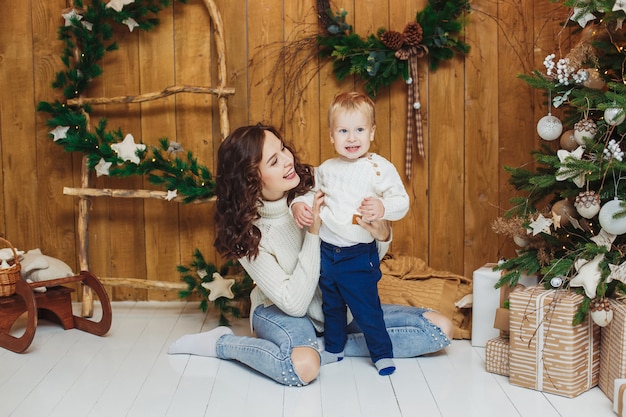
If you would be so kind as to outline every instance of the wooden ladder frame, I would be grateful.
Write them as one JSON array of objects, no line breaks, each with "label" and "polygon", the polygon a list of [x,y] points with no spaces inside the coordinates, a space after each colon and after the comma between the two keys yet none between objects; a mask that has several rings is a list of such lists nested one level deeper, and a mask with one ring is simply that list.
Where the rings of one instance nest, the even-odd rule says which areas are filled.
[{"label": "wooden ladder frame", "polygon": [[[125,96],[109,98],[91,98],[81,97],[67,101],[67,105],[100,105],[118,103],[140,103],[163,98],[173,94],[184,93],[209,94],[216,95],[218,99],[220,130],[222,140],[228,135],[230,129],[228,116],[227,97],[234,94],[235,90],[226,86],[227,74],[223,23],[219,12],[213,0],[204,0],[214,27],[213,31],[217,55],[217,87],[185,86],[187,85],[171,86],[159,92],[150,93],[134,96]],[[124,190],[92,188],[90,172],[87,163],[87,157],[83,157],[81,172],[81,183],[80,188],[64,187],[63,194],[79,197],[77,229],[78,233],[78,256],[80,271],[89,271],[88,237],[89,209],[92,197],[106,196],[120,198],[138,198],[167,200],[167,192],[148,190]],[[178,283],[128,278],[99,278],[102,283],[109,286],[127,286],[144,289],[177,290],[187,288],[186,283]],[[93,316],[93,293],[90,287],[83,285],[82,298],[82,317],[89,317]],[[183,197],[175,197],[172,201],[183,201]],[[196,201],[202,203],[213,200]]]}]

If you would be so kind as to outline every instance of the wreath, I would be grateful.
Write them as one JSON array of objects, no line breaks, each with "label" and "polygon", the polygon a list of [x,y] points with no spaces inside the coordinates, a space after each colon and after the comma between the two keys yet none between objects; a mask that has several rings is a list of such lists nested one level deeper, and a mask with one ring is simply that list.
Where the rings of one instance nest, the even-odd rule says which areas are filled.
[{"label": "wreath", "polygon": [[331,60],[334,74],[339,82],[351,74],[363,79],[366,92],[374,98],[382,87],[387,87],[402,76],[408,87],[406,149],[405,172],[409,180],[411,176],[413,141],[416,141],[420,156],[424,157],[423,135],[420,109],[418,59],[429,57],[429,69],[436,70],[442,61],[451,59],[455,56],[469,54],[470,46],[461,39],[466,22],[466,16],[470,9],[469,1],[465,0],[444,1],[440,0],[430,0],[422,11],[417,12],[415,20],[408,23],[402,32],[380,28],[376,35],[371,34],[364,39],[352,31],[352,26],[346,23],[347,10],[334,12],[327,6],[328,2],[320,1],[317,11],[322,18],[322,24],[326,26],[325,32],[317,37],[321,56]]},{"label": "wreath", "polygon": [[[150,147],[142,143],[136,143],[131,133],[125,135],[120,129],[107,131],[107,121],[102,117],[92,131],[90,125],[91,103],[81,96],[89,87],[92,81],[103,73],[100,64],[106,53],[119,49],[117,43],[113,39],[112,24],[126,25],[131,32],[135,29],[149,31],[159,23],[157,16],[160,11],[171,5],[171,0],[111,0],[105,3],[101,0],[92,0],[88,6],[81,0],[74,0],[73,5],[63,11],[64,25],[58,29],[58,38],[65,43],[61,58],[64,68],[56,74],[52,87],[62,92],[64,99],[38,103],[37,110],[51,115],[46,124],[52,129],[49,133],[54,142],[69,152],[82,152],[86,156],[88,168],[95,171],[98,177],[103,175],[121,177],[144,174],[150,183],[167,189],[167,200],[176,199],[184,204],[214,197],[215,182],[208,168],[198,163],[191,151],[185,152],[180,144],[164,138],[159,139],[158,146]],[[197,248],[190,266],[179,265],[177,269],[188,288],[179,292],[179,298],[185,298],[195,293],[201,294],[200,310],[206,312],[209,299],[220,312],[220,324],[229,324],[226,315],[241,316],[241,310],[232,304],[247,298],[252,288],[252,280],[240,271],[236,280],[219,275],[215,266],[206,262]],[[160,93],[163,96],[175,93],[176,88],[169,88]],[[232,268],[232,264],[226,264],[221,270]],[[197,92],[198,88],[191,88],[184,91]]]}]

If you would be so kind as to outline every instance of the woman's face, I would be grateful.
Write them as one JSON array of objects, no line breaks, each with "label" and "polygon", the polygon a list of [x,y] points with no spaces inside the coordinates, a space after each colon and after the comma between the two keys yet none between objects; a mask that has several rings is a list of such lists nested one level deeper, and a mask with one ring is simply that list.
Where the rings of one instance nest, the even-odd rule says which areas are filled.
[{"label": "woman's face", "polygon": [[296,187],[301,180],[295,171],[293,154],[283,145],[283,143],[276,135],[269,131],[265,131],[262,158],[259,167],[261,178],[263,185],[262,195],[264,200],[270,201],[274,201],[278,200],[284,196],[286,192]]}]

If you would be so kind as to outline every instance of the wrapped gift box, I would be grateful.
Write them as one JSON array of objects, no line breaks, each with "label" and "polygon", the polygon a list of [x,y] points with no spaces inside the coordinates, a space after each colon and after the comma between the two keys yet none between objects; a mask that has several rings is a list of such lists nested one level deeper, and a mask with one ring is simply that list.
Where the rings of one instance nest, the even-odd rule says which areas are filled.
[{"label": "wrapped gift box", "polygon": [[[500,289],[494,288],[501,276],[502,271],[494,271],[493,268],[498,264],[492,263],[488,263],[473,272],[473,283],[472,292],[473,296],[472,311],[472,321],[471,344],[476,347],[485,347],[488,340],[500,336],[500,330],[493,327],[497,310],[500,306]],[[521,276],[519,283],[525,286],[532,286],[536,285],[538,281],[536,276]]]},{"label": "wrapped gift box", "polygon": [[625,408],[626,404],[626,379],[617,379],[614,381],[613,402],[613,409],[616,414],[620,417],[626,417],[626,412]]},{"label": "wrapped gift box", "polygon": [[485,367],[487,372],[499,374],[500,375],[509,376],[509,360],[510,346],[508,337],[501,337],[494,338],[487,341],[485,349]]},{"label": "wrapped gift box", "polygon": [[584,296],[564,290],[545,290],[540,285],[512,292],[509,299],[510,305],[510,383],[516,385],[572,398],[590,389],[598,384],[600,361],[600,328],[589,319],[577,326],[572,325],[573,318]]},{"label": "wrapped gift box", "polygon": [[613,311],[613,319],[609,324],[601,329],[600,362],[599,387],[606,395],[610,399],[615,402],[613,397],[614,393],[614,381],[621,378],[626,378],[626,342],[625,338],[626,332],[626,304],[613,299],[609,299],[610,305]]}]

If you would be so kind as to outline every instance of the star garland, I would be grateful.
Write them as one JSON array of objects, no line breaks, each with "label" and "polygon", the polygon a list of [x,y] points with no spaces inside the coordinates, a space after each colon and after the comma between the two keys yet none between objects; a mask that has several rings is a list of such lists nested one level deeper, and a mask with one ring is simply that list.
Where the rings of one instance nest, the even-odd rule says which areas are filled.
[{"label": "star garland", "polygon": [[[462,31],[466,24],[466,14],[470,11],[469,1],[465,0],[444,1],[440,0],[430,0],[422,11],[417,12],[415,20],[408,23],[403,32],[399,32],[382,28],[376,33],[363,38],[352,31],[352,26],[346,23],[347,11],[343,10],[334,13],[331,9],[318,10],[320,15],[327,13],[323,20],[327,25],[325,34],[320,34],[317,39],[321,56],[331,60],[336,78],[341,81],[350,75],[355,75],[363,80],[366,91],[373,99],[381,88],[389,86],[402,77],[408,86],[405,174],[410,180],[412,168],[413,141],[416,141],[420,156],[424,157],[422,122],[420,110],[418,59],[429,57],[429,68],[436,71],[442,61],[451,59],[455,56],[468,54],[471,47],[461,39]],[[320,8],[326,7],[321,3]]]},{"label": "star garland", "polygon": [[[102,69],[99,64],[107,53],[118,49],[117,43],[112,40],[112,24],[124,24],[131,32],[136,28],[147,31],[158,25],[157,14],[171,4],[171,0],[112,0],[105,4],[102,0],[93,0],[87,7],[82,0],[75,0],[73,7],[63,11],[64,24],[59,28],[58,35],[65,45],[61,58],[65,69],[57,73],[52,87],[63,92],[64,100],[39,103],[37,109],[51,116],[45,123],[52,129],[49,133],[55,142],[69,152],[81,152],[86,155],[88,168],[96,171],[97,176],[109,176],[126,177],[134,175],[145,175],[150,183],[167,188],[169,200],[180,194],[185,204],[199,199],[208,199],[214,195],[214,179],[208,168],[199,164],[191,151],[185,153],[180,144],[161,138],[158,146],[149,146],[136,142],[131,134],[124,135],[121,130],[108,131],[106,118],[100,119],[92,132],[90,125],[91,106],[81,102],[80,98],[94,79],[101,75]],[[188,0],[179,0],[184,4]]]}]

